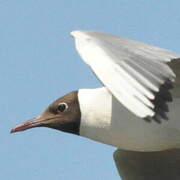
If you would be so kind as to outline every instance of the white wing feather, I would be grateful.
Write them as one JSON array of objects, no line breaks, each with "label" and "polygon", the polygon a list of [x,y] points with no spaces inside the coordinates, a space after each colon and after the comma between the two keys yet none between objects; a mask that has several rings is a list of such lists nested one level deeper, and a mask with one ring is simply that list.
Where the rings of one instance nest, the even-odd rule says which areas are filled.
[{"label": "white wing feather", "polygon": [[173,59],[180,57],[180,56],[172,52],[156,47],[152,46],[139,42],[120,37],[102,33],[96,32],[74,31],[70,34],[75,37],[76,48],[82,58],[91,68],[97,76],[119,101],[121,103],[133,113],[138,116],[142,118],[156,115],[153,109],[154,105],[151,100],[155,98],[154,92],[158,92],[160,87],[168,78],[171,82],[175,80],[175,75],[173,71],[169,67],[166,63]]}]

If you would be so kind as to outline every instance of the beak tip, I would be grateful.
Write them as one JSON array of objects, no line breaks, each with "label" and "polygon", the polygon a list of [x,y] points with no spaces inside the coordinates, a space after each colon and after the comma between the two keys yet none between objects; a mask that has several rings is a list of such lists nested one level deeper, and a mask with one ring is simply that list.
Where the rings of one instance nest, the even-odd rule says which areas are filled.
[{"label": "beak tip", "polygon": [[10,130],[11,135],[13,133],[14,133],[25,130],[26,128],[25,129],[24,124],[20,124]]},{"label": "beak tip", "polygon": [[16,130],[14,128],[10,130],[10,132],[11,134],[16,132]]},{"label": "beak tip", "polygon": [[41,121],[39,119],[35,118],[32,119],[27,121],[23,123],[19,124],[10,130],[11,135],[13,133],[14,133],[26,130],[32,128],[41,126]]}]

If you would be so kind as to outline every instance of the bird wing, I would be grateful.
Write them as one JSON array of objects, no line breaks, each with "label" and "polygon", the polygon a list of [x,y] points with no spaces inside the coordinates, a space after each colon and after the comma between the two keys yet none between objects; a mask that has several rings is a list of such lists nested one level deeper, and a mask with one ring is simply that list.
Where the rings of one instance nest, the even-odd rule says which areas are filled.
[{"label": "bird wing", "polygon": [[123,105],[138,117],[143,118],[155,117],[156,114],[166,119],[167,118],[165,112],[168,111],[167,102],[172,100],[169,90],[172,88],[172,84],[175,80],[176,75],[167,64],[169,62],[173,59],[177,59],[180,55],[174,53],[160,48],[143,43],[116,36],[98,32],[74,31],[70,33],[75,39],[76,48],[82,58],[91,68],[100,80]]},{"label": "bird wing", "polygon": [[114,153],[114,160],[119,173],[122,179],[131,180],[129,179],[137,180],[141,179],[142,180],[152,179],[161,180],[159,179],[167,180],[172,179],[170,180],[175,180],[180,179],[179,166],[180,168],[180,149],[174,149],[162,151],[152,152],[140,152],[130,151],[118,149]]}]

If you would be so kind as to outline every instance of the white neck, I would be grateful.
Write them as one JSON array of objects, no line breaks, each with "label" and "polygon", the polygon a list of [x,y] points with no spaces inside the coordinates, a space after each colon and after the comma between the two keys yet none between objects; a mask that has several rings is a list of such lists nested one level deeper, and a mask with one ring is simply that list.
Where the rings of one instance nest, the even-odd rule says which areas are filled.
[{"label": "white neck", "polygon": [[[173,148],[180,148],[179,137],[180,139],[180,123],[179,119],[180,115],[179,107],[180,103],[180,99],[174,99],[173,103],[169,104],[169,110],[170,110],[168,115],[170,119],[169,121],[163,121],[160,125],[153,121],[149,123],[135,116],[131,113],[116,100],[104,86],[103,88],[91,89],[80,89],[78,93],[78,98],[80,106],[81,116],[80,131],[80,135],[100,142],[122,148],[123,149],[139,151],[156,151],[168,149]],[[176,114],[176,116],[173,115]]]},{"label": "white neck", "polygon": [[105,142],[106,140],[104,135],[108,129],[111,123],[111,106],[112,96],[109,92],[105,87],[101,87],[103,88],[91,89],[80,89],[78,93],[79,105],[80,103],[81,116],[80,135],[98,141]]}]

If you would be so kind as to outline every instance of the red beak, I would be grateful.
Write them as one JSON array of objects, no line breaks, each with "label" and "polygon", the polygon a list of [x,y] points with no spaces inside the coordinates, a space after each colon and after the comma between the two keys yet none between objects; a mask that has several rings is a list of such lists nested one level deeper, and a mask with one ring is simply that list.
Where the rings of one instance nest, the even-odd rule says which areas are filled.
[{"label": "red beak", "polygon": [[24,131],[24,130],[36,127],[38,127],[42,126],[42,121],[43,123],[44,119],[41,119],[37,117],[38,118],[34,118],[31,120],[29,120],[23,123],[19,124],[9,132],[12,133],[16,133],[14,132]]}]

